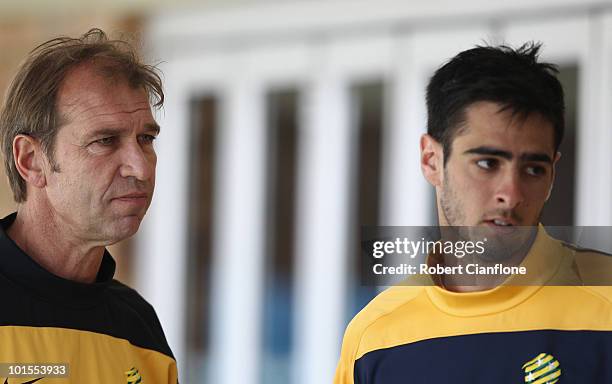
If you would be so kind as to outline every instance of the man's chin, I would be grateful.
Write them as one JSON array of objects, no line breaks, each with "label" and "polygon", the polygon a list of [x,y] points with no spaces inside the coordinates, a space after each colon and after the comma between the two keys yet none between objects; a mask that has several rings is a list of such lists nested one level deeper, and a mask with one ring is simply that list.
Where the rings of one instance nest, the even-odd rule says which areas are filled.
[{"label": "man's chin", "polygon": [[112,242],[115,243],[126,239],[134,235],[138,231],[140,224],[142,220],[142,216],[138,215],[126,215],[119,218],[109,225],[106,231],[112,238]]},{"label": "man's chin", "polygon": [[501,261],[512,257],[517,252],[521,251],[529,244],[537,227],[525,225],[499,226],[487,223],[479,226],[475,229],[475,238],[482,240],[486,239],[485,254],[479,256],[483,259],[489,261]]}]

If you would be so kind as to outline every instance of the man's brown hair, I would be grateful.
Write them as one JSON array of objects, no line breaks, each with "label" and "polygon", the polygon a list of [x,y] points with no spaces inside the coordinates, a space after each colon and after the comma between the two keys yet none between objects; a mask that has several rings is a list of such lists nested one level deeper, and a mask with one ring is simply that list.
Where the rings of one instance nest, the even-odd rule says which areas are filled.
[{"label": "man's brown hair", "polygon": [[62,123],[62,117],[58,114],[57,97],[58,91],[70,70],[83,63],[92,63],[93,67],[100,75],[127,82],[133,88],[141,87],[148,93],[151,105],[158,108],[163,105],[164,97],[160,75],[156,67],[142,63],[134,48],[126,41],[109,39],[101,29],[92,29],[79,38],[60,37],[47,41],[34,49],[20,68],[8,89],[0,116],[0,144],[4,157],[5,168],[15,201],[19,203],[25,201],[27,197],[26,183],[17,170],[12,149],[14,138],[20,134],[28,135],[38,140],[54,170],[59,170],[54,160],[54,143],[58,130]]}]

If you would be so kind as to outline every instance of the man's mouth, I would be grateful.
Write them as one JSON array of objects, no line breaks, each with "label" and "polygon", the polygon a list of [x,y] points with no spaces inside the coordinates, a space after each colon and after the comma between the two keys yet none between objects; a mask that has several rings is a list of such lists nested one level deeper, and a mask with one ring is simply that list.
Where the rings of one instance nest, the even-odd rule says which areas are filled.
[{"label": "man's mouth", "polygon": [[514,232],[517,228],[518,223],[510,218],[504,218],[499,217],[495,218],[488,219],[483,221],[486,227],[493,229],[499,233],[509,234]]},{"label": "man's mouth", "polygon": [[133,199],[146,198],[149,196],[145,193],[131,193],[133,194],[129,194],[117,197],[116,199]]},{"label": "man's mouth", "polygon": [[511,226],[514,225],[510,222],[506,220],[500,219],[494,219],[489,221],[495,225],[500,226]]},{"label": "man's mouth", "polygon": [[120,202],[118,203],[132,205],[143,206],[147,204],[149,200],[149,195],[146,193],[137,193],[130,193],[125,195],[117,196],[110,201]]}]

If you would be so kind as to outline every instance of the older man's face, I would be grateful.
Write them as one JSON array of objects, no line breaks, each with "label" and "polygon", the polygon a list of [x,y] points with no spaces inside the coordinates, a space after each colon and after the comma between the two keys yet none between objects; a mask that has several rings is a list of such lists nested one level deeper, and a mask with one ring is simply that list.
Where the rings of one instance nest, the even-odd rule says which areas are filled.
[{"label": "older man's face", "polygon": [[84,240],[108,244],[114,243],[132,235],[136,232],[150,204],[154,190],[156,158],[153,142],[159,129],[152,115],[147,94],[142,88],[131,88],[125,81],[108,79],[100,76],[89,66],[83,65],[69,72],[58,94],[58,110],[62,123],[55,140],[54,160],[58,169],[54,171],[48,170],[46,191],[51,214],[56,215],[72,234]]}]

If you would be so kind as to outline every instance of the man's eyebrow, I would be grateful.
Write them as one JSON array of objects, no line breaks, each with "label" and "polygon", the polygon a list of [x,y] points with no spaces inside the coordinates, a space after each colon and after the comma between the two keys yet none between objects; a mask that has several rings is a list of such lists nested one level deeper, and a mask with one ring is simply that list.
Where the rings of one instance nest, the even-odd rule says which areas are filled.
[{"label": "man's eyebrow", "polygon": [[524,161],[530,161],[541,162],[552,163],[552,161],[551,157],[544,153],[526,153],[521,155],[521,160]]},{"label": "man's eyebrow", "polygon": [[[472,148],[465,151],[464,150],[464,154],[468,154],[485,155],[499,157],[510,160],[514,157],[511,152],[491,147],[483,146]],[[552,160],[550,156],[544,153],[532,153],[530,152],[521,154],[520,159],[522,161],[530,161],[552,163]]]},{"label": "man's eyebrow", "polygon": [[[117,128],[105,127],[93,131],[87,136],[89,137],[108,136],[112,136],[120,134],[126,131],[126,128]],[[145,131],[150,132],[154,132],[155,134],[159,134],[161,127],[156,123],[148,123],[144,125]]]},{"label": "man's eyebrow", "polygon": [[161,127],[156,123],[146,123],[145,126],[146,131],[153,131],[156,133],[154,134],[159,134],[161,129]]},{"label": "man's eyebrow", "polygon": [[468,154],[485,155],[500,157],[509,160],[511,160],[513,157],[512,153],[492,147],[480,146],[481,147],[472,148],[465,151],[464,150],[464,154]]},{"label": "man's eyebrow", "polygon": [[110,128],[106,127],[108,128],[104,128],[96,129],[86,136],[89,137],[110,136],[112,136],[120,134],[125,131],[125,129],[119,128]]}]

